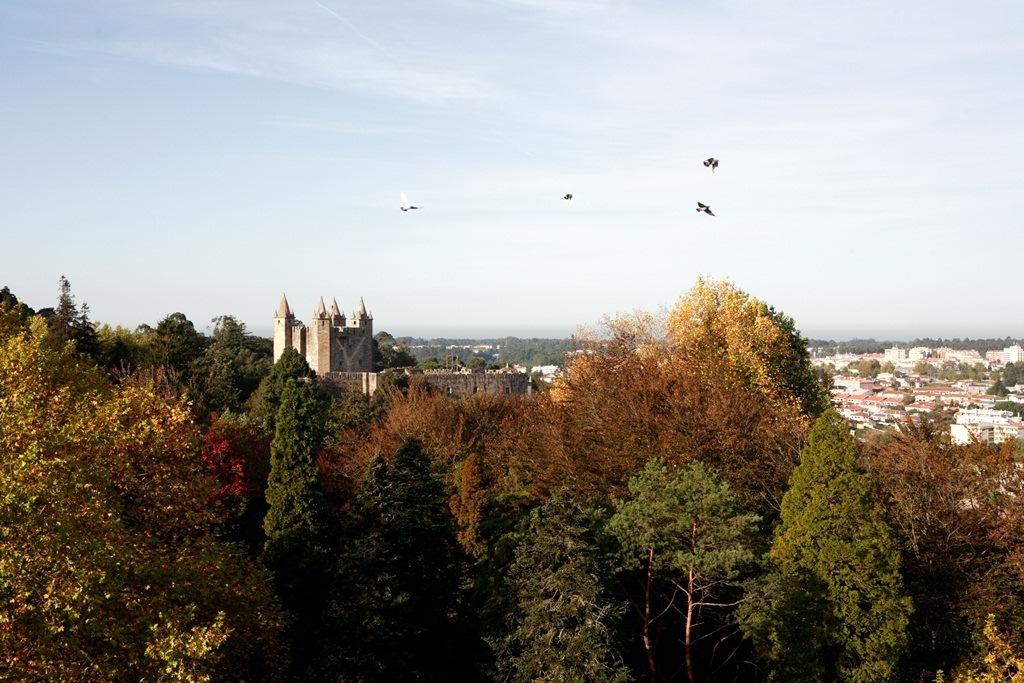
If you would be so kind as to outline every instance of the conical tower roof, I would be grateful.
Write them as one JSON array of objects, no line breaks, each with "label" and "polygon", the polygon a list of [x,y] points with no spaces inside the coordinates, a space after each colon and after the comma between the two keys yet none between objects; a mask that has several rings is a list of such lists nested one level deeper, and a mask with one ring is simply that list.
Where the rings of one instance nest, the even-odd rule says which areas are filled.
[{"label": "conical tower roof", "polygon": [[367,317],[367,311],[362,297],[360,297],[359,302],[354,314],[357,317]]},{"label": "conical tower roof", "polygon": [[282,298],[276,311],[275,316],[279,318],[283,318],[293,315],[285,295],[282,293]]},{"label": "conical tower roof", "polygon": [[332,297],[332,305],[330,311],[330,315],[333,317],[342,317],[342,314],[338,305],[336,298]]},{"label": "conical tower roof", "polygon": [[318,305],[313,314],[313,318],[319,319],[328,317],[326,307],[322,296],[319,301]]}]

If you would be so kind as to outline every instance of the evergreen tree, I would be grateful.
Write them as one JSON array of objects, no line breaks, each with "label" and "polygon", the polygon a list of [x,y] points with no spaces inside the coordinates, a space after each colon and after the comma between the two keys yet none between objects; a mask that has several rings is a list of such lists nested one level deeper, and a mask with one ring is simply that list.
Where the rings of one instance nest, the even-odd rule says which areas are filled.
[{"label": "evergreen tree", "polygon": [[[701,635],[698,625],[701,613],[716,608],[736,607],[736,601],[725,596],[734,596],[741,571],[755,561],[752,545],[759,516],[743,511],[726,483],[718,478],[699,460],[681,468],[667,466],[658,458],[654,458],[628,482],[629,499],[616,503],[616,511],[608,525],[609,532],[618,540],[624,569],[636,572],[643,587],[643,597],[637,600],[642,619],[642,634],[651,680],[657,680],[654,622],[669,612],[678,590],[682,623],[679,628],[688,679],[691,683],[700,677],[695,654],[695,644]],[[654,604],[660,594],[657,584],[666,584],[673,589],[669,606]]]},{"label": "evergreen tree", "polygon": [[266,495],[268,510],[264,522],[266,541],[264,549],[265,562],[274,575],[276,587],[283,606],[292,613],[293,662],[301,674],[310,666],[325,593],[327,550],[325,546],[325,502],[316,467],[317,452],[323,436],[324,405],[310,384],[291,379],[284,386],[276,422],[276,432],[271,447],[271,466]]},{"label": "evergreen tree", "polygon": [[268,432],[272,434],[275,430],[275,421],[281,402],[283,389],[290,380],[313,380],[316,376],[315,372],[310,368],[305,358],[292,348],[287,348],[273,366],[268,375],[264,377],[252,399],[252,415],[263,427]]},{"label": "evergreen tree", "polygon": [[859,462],[857,448],[844,419],[831,408],[816,420],[782,503],[781,523],[771,552],[775,571],[767,581],[768,604],[748,611],[748,626],[774,661],[777,680],[874,682],[896,680],[900,660],[906,648],[910,600],[904,596],[897,548],[872,496],[872,483]]},{"label": "evergreen tree", "polygon": [[807,340],[797,331],[794,319],[770,306],[768,311],[773,321],[786,336],[791,353],[780,360],[780,370],[785,384],[793,394],[799,398],[804,413],[812,417],[817,417],[831,405],[831,398],[829,391],[832,381],[822,377],[811,363]]},{"label": "evergreen tree", "polygon": [[527,682],[536,681],[625,681],[629,675],[616,655],[610,628],[614,612],[602,585],[596,534],[602,520],[596,511],[581,508],[566,497],[556,496],[532,512],[523,527],[510,571],[509,584],[515,605],[510,631],[500,645],[498,664],[503,680]]},{"label": "evergreen tree", "polygon": [[48,319],[49,342],[53,348],[60,348],[69,341],[74,343],[77,352],[95,362],[99,355],[99,345],[95,328],[89,319],[89,308],[86,303],[79,307],[75,302],[68,279],[63,274],[60,278],[60,291],[57,305]]},{"label": "evergreen tree", "polygon": [[215,325],[211,341],[203,353],[192,365],[192,371],[201,380],[203,389],[202,394],[207,408],[212,411],[239,410],[244,402],[257,388],[261,380],[271,370],[272,358],[262,354],[244,325],[232,316],[226,315],[214,319]]},{"label": "evergreen tree", "polygon": [[189,378],[192,363],[202,355],[207,343],[206,337],[195,329],[194,324],[180,311],[168,315],[160,321],[155,329],[144,326],[138,330],[150,341],[151,363],[158,366],[162,365],[171,370],[182,380]]},{"label": "evergreen tree", "polygon": [[1002,397],[1007,396],[1009,392],[1007,388],[1001,379],[997,379],[994,383],[986,392],[989,395],[993,395]]},{"label": "evergreen tree", "polygon": [[332,668],[343,680],[394,681],[436,681],[461,680],[461,673],[472,664],[474,652],[464,643],[458,594],[465,563],[456,540],[456,530],[443,485],[430,474],[428,458],[417,440],[410,439],[399,449],[390,466],[379,458],[373,463],[356,501],[358,519],[351,552],[343,558],[332,602],[329,632],[344,639],[327,646]]}]

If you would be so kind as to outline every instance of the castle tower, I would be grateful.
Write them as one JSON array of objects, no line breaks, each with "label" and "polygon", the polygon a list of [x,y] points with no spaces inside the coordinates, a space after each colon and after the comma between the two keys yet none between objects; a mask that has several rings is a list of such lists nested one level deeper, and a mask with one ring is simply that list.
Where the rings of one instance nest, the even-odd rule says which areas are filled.
[{"label": "castle tower", "polygon": [[318,374],[324,374],[330,372],[332,359],[331,354],[332,319],[328,313],[322,296],[312,316],[308,333],[306,355],[310,367]]},{"label": "castle tower", "polygon": [[273,345],[273,358],[275,363],[283,353],[285,349],[293,346],[293,327],[295,322],[294,317],[285,295],[282,293],[282,299],[275,313],[274,322]]},{"label": "castle tower", "polygon": [[360,297],[358,306],[354,312],[352,324],[353,327],[364,328],[367,330],[366,335],[372,337],[372,315],[369,314],[366,308],[362,297]]},{"label": "castle tower", "polygon": [[346,319],[342,311],[341,311],[335,298],[332,297],[332,304],[330,312],[333,327],[345,327]]}]

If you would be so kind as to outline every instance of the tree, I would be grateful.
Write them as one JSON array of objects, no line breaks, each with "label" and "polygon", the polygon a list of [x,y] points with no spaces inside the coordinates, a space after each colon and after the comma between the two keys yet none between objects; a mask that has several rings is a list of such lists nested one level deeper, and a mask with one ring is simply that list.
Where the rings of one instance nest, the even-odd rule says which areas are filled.
[{"label": "tree", "polygon": [[271,465],[266,494],[268,510],[264,520],[265,543],[263,560],[274,575],[276,588],[283,605],[292,615],[293,662],[297,673],[304,675],[313,663],[315,645],[325,597],[327,575],[326,516],[325,502],[316,466],[318,450],[323,437],[325,405],[308,382],[292,379],[285,383],[281,394],[274,439],[271,445]]},{"label": "tree", "polygon": [[4,286],[0,291],[0,305],[6,304],[17,311],[19,315],[22,319],[26,319],[36,314],[35,310],[28,306],[12,293],[8,286]]},{"label": "tree", "polygon": [[1008,391],[1006,386],[1004,385],[1002,381],[997,379],[995,383],[986,391],[986,394],[991,395],[1003,397],[1008,395]]},{"label": "tree", "polygon": [[328,631],[338,638],[326,647],[334,676],[343,679],[444,681],[461,679],[459,672],[472,663],[472,648],[465,644],[460,617],[460,586],[466,563],[456,541],[454,520],[449,510],[444,488],[430,472],[428,459],[419,441],[409,438],[396,453],[390,465],[379,457],[372,465],[356,499],[354,528],[351,532],[350,552],[342,556],[331,601]]},{"label": "tree", "polygon": [[162,319],[155,328],[141,327],[140,331],[149,343],[152,365],[162,365],[171,370],[181,379],[187,379],[193,362],[201,356],[206,346],[206,337],[197,331],[191,321],[181,312],[175,312]]},{"label": "tree", "polygon": [[952,671],[963,665],[981,639],[987,615],[997,611],[1007,624],[1024,624],[1024,566],[1020,540],[1024,535],[1024,477],[1014,445],[1008,442],[995,447],[987,444],[954,445],[948,441],[948,426],[923,422],[905,427],[896,439],[879,449],[869,451],[869,464],[886,520],[901,551],[901,571],[906,592],[913,601],[909,632],[910,649],[904,679],[931,678],[937,669]]},{"label": "tree", "polygon": [[831,405],[830,389],[832,385],[830,378],[821,376],[810,360],[807,341],[796,328],[794,319],[768,306],[768,311],[776,325],[785,335],[789,343],[790,353],[784,356],[781,365],[781,369],[786,385],[793,394],[799,397],[804,413],[811,417],[817,417]]},{"label": "tree", "polygon": [[262,549],[264,538],[263,523],[267,509],[265,494],[270,467],[270,438],[246,416],[228,414],[215,417],[203,437],[201,455],[209,473],[215,478],[218,488],[213,497],[222,521],[222,532],[227,538],[243,542],[255,553]]},{"label": "tree", "polygon": [[60,291],[57,305],[48,319],[49,334],[48,341],[56,347],[71,342],[75,344],[76,351],[94,362],[98,360],[99,350],[95,327],[89,320],[89,309],[87,303],[78,308],[75,302],[68,279],[63,274],[60,278]]},{"label": "tree", "polygon": [[254,419],[269,433],[274,433],[276,417],[280,407],[282,395],[285,387],[290,380],[304,380],[315,381],[316,374],[309,366],[305,358],[292,348],[287,348],[273,365],[268,375],[264,377],[252,398],[252,406],[251,411]]},{"label": "tree", "polygon": [[1024,363],[1008,363],[1003,369],[1001,378],[1005,386],[1014,386],[1020,384],[1024,384]]},{"label": "tree", "polygon": [[1006,636],[999,631],[995,622],[995,615],[989,615],[984,628],[985,648],[980,669],[974,668],[954,677],[954,683],[1024,683],[1024,651],[1016,650]]},{"label": "tree", "polygon": [[400,342],[386,332],[382,331],[373,336],[373,353],[374,371],[379,371],[390,368],[412,367],[416,365],[416,360],[409,352],[406,344]]},{"label": "tree", "polygon": [[[583,353],[574,354],[547,397],[554,404],[543,423],[556,425],[561,441],[543,464],[550,487],[556,488],[571,479],[581,495],[610,498],[654,455],[672,466],[696,459],[715,469],[746,507],[768,517],[776,515],[788,479],[795,466],[806,425],[800,402],[785,389],[780,380],[754,384],[750,373],[771,375],[758,352],[746,347],[755,343],[745,337],[745,324],[719,326],[679,312],[680,333],[663,333],[660,319],[647,315],[624,316],[606,321],[606,330],[580,341]],[[788,344],[777,330],[768,335],[788,349]],[[763,324],[775,329],[768,318],[756,317]],[[715,309],[699,315],[716,318]],[[748,365],[762,367],[756,373]]]},{"label": "tree", "polygon": [[668,340],[674,347],[686,349],[689,353],[706,359],[715,356],[725,359],[750,385],[780,400],[796,398],[807,415],[815,416],[830,404],[827,389],[821,385],[810,361],[806,340],[797,332],[792,319],[726,281],[701,280],[671,309],[666,322]]},{"label": "tree", "polygon": [[0,602],[0,679],[64,681],[99,680],[160,680],[167,667],[219,680],[277,680],[279,664],[287,658],[279,639],[281,614],[263,570],[216,536],[210,498],[212,483],[198,467],[199,434],[184,400],[159,397],[151,387],[135,384],[112,385],[100,372],[87,366],[68,344],[56,348],[46,340],[47,325],[37,317],[26,332],[0,341]]},{"label": "tree", "polygon": [[869,360],[860,360],[849,365],[848,368],[861,376],[873,378],[877,376],[881,370],[881,365],[878,360],[871,359]]},{"label": "tree", "polygon": [[438,361],[436,357],[430,357],[419,362],[419,367],[424,370],[433,370],[444,369],[445,365]]},{"label": "tree", "polygon": [[878,681],[895,680],[907,643],[907,625],[912,603],[903,594],[898,551],[872,494],[872,483],[859,462],[857,447],[842,416],[831,409],[816,420],[783,500],[781,521],[772,549],[773,574],[769,579],[768,605],[754,606],[747,612],[747,625],[775,663],[778,680],[805,680]]},{"label": "tree", "polygon": [[657,680],[657,667],[652,630],[653,622],[672,608],[654,604],[655,582],[664,581],[672,587],[672,603],[677,593],[683,597],[681,637],[684,647],[686,672],[690,682],[697,680],[699,669],[694,657],[694,645],[698,629],[694,618],[704,610],[734,607],[738,602],[729,598],[743,569],[754,562],[752,543],[759,517],[743,511],[727,485],[700,462],[693,462],[684,467],[671,468],[655,457],[628,482],[628,500],[616,502],[616,512],[608,523],[609,533],[618,540],[622,568],[642,574],[643,598],[639,601],[643,628],[643,639],[651,681]]},{"label": "tree", "polygon": [[924,361],[918,361],[914,367],[914,373],[925,376],[933,376],[937,374],[936,368],[931,364]]},{"label": "tree", "polygon": [[996,410],[1003,410],[1012,412],[1019,417],[1024,417],[1024,402],[1008,401],[1001,401],[997,402],[992,406]]},{"label": "tree", "polygon": [[226,315],[215,318],[212,339],[201,356],[192,363],[192,371],[201,383],[203,399],[208,409],[219,412],[226,410],[238,411],[271,369],[272,361],[270,356],[262,354],[254,343],[254,339],[246,330],[245,325],[231,316]]},{"label": "tree", "polygon": [[502,679],[526,683],[534,681],[587,681],[602,682],[627,680],[627,672],[619,660],[613,643],[611,624],[615,612],[603,586],[597,536],[602,520],[598,512],[580,507],[564,495],[558,495],[533,511],[521,528],[513,562],[509,571],[509,587],[515,607],[510,619],[511,630],[500,643],[498,665]]}]

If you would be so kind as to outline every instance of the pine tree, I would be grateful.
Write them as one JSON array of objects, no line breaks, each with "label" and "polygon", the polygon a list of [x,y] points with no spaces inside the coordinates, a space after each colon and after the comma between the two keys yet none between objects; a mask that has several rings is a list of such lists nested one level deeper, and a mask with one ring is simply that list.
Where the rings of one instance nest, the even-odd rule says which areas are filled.
[{"label": "pine tree", "polygon": [[[642,623],[642,637],[651,679],[656,681],[659,676],[654,648],[656,620],[669,613],[678,590],[682,623],[679,628],[688,679],[691,683],[700,677],[694,646],[700,636],[699,623],[703,612],[736,606],[736,602],[722,596],[735,595],[741,572],[755,561],[752,544],[759,516],[743,511],[727,484],[698,460],[682,468],[668,466],[659,458],[654,458],[628,482],[629,498],[616,504],[616,511],[608,525],[609,532],[618,540],[623,568],[636,572],[643,587],[643,597],[636,600]],[[670,606],[657,604],[661,584],[672,587]]]},{"label": "pine tree", "polygon": [[324,421],[324,406],[311,385],[291,379],[285,384],[276,421],[276,432],[271,447],[271,465],[266,494],[268,511],[264,519],[265,542],[264,559],[274,576],[279,598],[293,616],[292,637],[295,648],[293,662],[300,672],[310,665],[325,594],[327,554],[325,543],[325,503],[316,466],[317,452],[323,435]]},{"label": "pine tree", "polygon": [[610,628],[614,612],[602,586],[596,532],[602,521],[597,511],[583,509],[565,497],[557,496],[532,512],[524,525],[511,568],[509,581],[516,607],[511,620],[511,630],[500,643],[498,665],[503,680],[527,682],[534,681],[625,681],[629,676],[616,653]]},{"label": "pine tree", "polygon": [[[771,552],[775,570],[768,582],[770,597],[762,618],[760,639],[776,664],[775,676],[780,680],[875,682],[897,679],[899,661],[906,648],[910,600],[904,596],[897,548],[872,496],[871,480],[859,462],[857,447],[843,418],[831,408],[816,420],[782,503],[781,523]],[[750,619],[757,634],[757,616]]]}]

